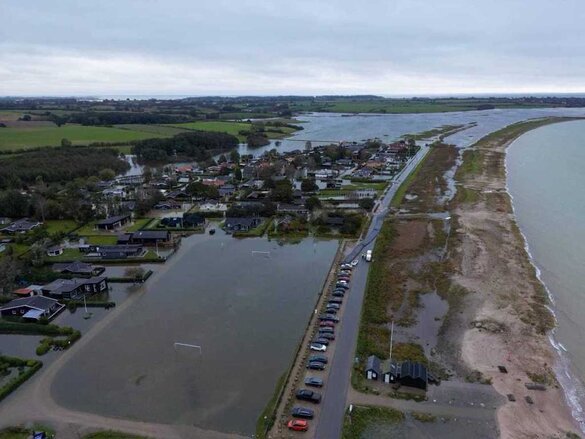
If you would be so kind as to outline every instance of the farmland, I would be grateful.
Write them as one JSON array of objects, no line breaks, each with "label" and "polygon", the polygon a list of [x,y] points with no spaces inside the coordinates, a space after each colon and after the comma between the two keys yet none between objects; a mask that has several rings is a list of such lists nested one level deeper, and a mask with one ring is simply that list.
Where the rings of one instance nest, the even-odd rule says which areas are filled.
[{"label": "farmland", "polygon": [[167,137],[172,134],[160,134],[149,132],[127,129],[104,127],[73,125],[65,125],[60,127],[54,126],[35,126],[31,124],[31,128],[0,128],[0,151],[13,150],[20,150],[34,147],[45,146],[57,146],[61,144],[61,140],[65,138],[69,140],[75,145],[85,145],[96,142],[113,143],[122,143],[156,137]]},{"label": "farmland", "polygon": [[[222,132],[234,135],[241,141],[245,141],[245,136],[241,135],[239,131],[248,131],[252,130],[252,123],[244,122],[207,121],[198,121],[179,124],[173,124],[172,127],[181,128],[192,130],[199,130],[217,132]],[[280,127],[266,126],[265,133],[268,138],[275,139],[286,137],[295,131],[296,129],[284,126]],[[282,132],[273,131],[278,130]]]}]

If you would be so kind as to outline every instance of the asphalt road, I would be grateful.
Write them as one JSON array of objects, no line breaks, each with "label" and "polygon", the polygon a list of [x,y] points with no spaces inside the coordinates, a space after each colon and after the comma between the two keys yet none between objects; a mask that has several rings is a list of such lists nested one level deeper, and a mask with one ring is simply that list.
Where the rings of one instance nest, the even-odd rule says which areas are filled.
[{"label": "asphalt road", "polygon": [[[332,439],[341,437],[343,421],[352,365],[354,358],[362,305],[364,297],[369,265],[362,260],[352,272],[352,279],[344,313],[338,331],[334,356],[330,361],[330,370],[327,384],[321,404],[321,410],[315,435],[316,439]],[[423,146],[416,155],[393,181],[391,185],[383,196],[372,219],[369,230],[364,239],[359,242],[345,260],[350,261],[358,257],[368,249],[372,249],[385,217],[392,198],[402,183],[429,151],[429,147]]]}]

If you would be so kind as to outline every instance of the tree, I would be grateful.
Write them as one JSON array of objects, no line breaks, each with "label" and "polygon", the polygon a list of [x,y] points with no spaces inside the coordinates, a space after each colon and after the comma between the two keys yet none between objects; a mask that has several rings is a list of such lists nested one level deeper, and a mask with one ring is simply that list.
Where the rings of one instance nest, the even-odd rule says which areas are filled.
[{"label": "tree", "polygon": [[236,167],[234,173],[234,179],[237,181],[241,181],[242,179],[242,172],[240,168],[241,167]]},{"label": "tree", "polygon": [[133,279],[134,283],[141,282],[142,282],[146,272],[144,268],[137,266],[139,267],[128,267],[125,271],[125,277]]},{"label": "tree", "polygon": [[9,190],[0,195],[0,216],[3,216],[11,218],[20,218],[28,216],[30,208],[30,198],[16,190]]},{"label": "tree", "polygon": [[[8,294],[12,292],[15,286],[16,280],[21,271],[17,259],[6,253],[4,257],[0,258],[0,294]],[[13,251],[11,245],[9,248]]]},{"label": "tree", "polygon": [[66,138],[62,138],[61,141],[61,146],[64,147],[70,147],[72,146],[72,142],[68,139]]},{"label": "tree", "polygon": [[230,152],[230,159],[232,163],[239,164],[240,162],[240,157],[241,159],[239,152],[235,149]]},{"label": "tree", "polygon": [[317,208],[321,208],[321,202],[319,198],[315,196],[311,196],[313,197],[308,197],[305,201],[305,207],[311,211],[312,211]]},{"label": "tree", "polygon": [[371,198],[363,198],[358,201],[358,205],[362,208],[368,211],[370,211],[374,206],[374,200]]},{"label": "tree", "polygon": [[273,201],[289,202],[292,201],[293,195],[293,190],[292,185],[290,181],[286,179],[275,182],[275,188],[271,192],[271,197]]},{"label": "tree", "polygon": [[313,192],[318,190],[319,188],[314,179],[303,179],[301,183],[301,190],[304,192]]},{"label": "tree", "polygon": [[206,185],[201,182],[193,182],[186,189],[187,193],[193,196],[207,198],[219,198],[219,192],[217,187],[210,185]]},{"label": "tree", "polygon": [[226,163],[227,161],[227,159],[225,155],[223,154],[221,154],[218,159],[218,161],[217,159],[218,164]]},{"label": "tree", "polygon": [[102,169],[99,173],[99,178],[104,181],[110,181],[114,179],[116,174],[115,173],[112,169],[106,168],[107,169]]}]

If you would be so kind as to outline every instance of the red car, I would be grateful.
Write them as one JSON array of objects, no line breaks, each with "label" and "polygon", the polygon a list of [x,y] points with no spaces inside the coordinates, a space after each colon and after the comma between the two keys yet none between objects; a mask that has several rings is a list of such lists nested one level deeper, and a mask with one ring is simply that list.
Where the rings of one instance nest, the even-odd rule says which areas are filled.
[{"label": "red car", "polygon": [[287,425],[290,430],[303,432],[308,430],[308,422],[305,420],[298,419],[294,419],[289,421]]},{"label": "red car", "polygon": [[334,322],[324,321],[325,322],[320,322],[320,327],[335,327],[335,323]]}]

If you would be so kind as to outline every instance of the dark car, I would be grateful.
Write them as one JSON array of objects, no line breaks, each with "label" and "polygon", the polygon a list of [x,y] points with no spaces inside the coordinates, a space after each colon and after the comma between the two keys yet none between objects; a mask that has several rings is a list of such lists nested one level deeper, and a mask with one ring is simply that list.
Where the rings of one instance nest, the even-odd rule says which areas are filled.
[{"label": "dark car", "polygon": [[326,308],[330,309],[334,309],[339,310],[340,308],[340,304],[334,303],[327,303]]},{"label": "dark car", "polygon": [[333,297],[336,297],[343,298],[345,293],[340,291],[334,291],[332,294]]},{"label": "dark car", "polygon": [[339,298],[331,298],[328,300],[328,304],[337,304],[341,305],[343,302],[343,300]]},{"label": "dark car", "polygon": [[311,362],[320,362],[324,364],[326,364],[328,363],[328,359],[326,356],[322,355],[313,355],[311,356],[310,356],[308,361]]},{"label": "dark car", "polygon": [[300,389],[300,390],[296,392],[296,398],[300,400],[310,401],[311,402],[316,403],[320,403],[321,399],[321,394],[317,393],[308,389]]},{"label": "dark car", "polygon": [[330,342],[331,341],[327,339],[322,337],[319,337],[314,340],[313,341],[313,342],[318,343],[320,343],[324,345],[328,346]]},{"label": "dark car", "polygon": [[336,283],[335,287],[336,289],[340,288],[345,290],[349,289],[349,286],[346,284],[340,283]]},{"label": "dark car", "polygon": [[334,333],[330,332],[319,332],[318,334],[318,338],[323,338],[331,341],[335,340],[335,336]]},{"label": "dark car", "polygon": [[326,315],[333,315],[337,314],[337,311],[339,310],[328,308],[325,311]]},{"label": "dark car", "polygon": [[309,362],[307,365],[307,369],[314,370],[324,370],[325,368],[325,364],[320,362]]},{"label": "dark car", "polygon": [[315,387],[322,387],[324,383],[322,379],[315,377],[307,377],[304,382],[306,384],[304,385]]},{"label": "dark car", "polygon": [[334,327],[326,326],[324,327],[319,327],[319,333],[334,333],[335,331]]},{"label": "dark car", "polygon": [[292,416],[297,418],[312,419],[314,416],[314,411],[308,408],[298,406],[293,408],[291,414]]},{"label": "dark car", "polygon": [[337,323],[339,322],[339,319],[335,316],[327,314],[321,314],[318,318],[322,321],[331,321]]}]

